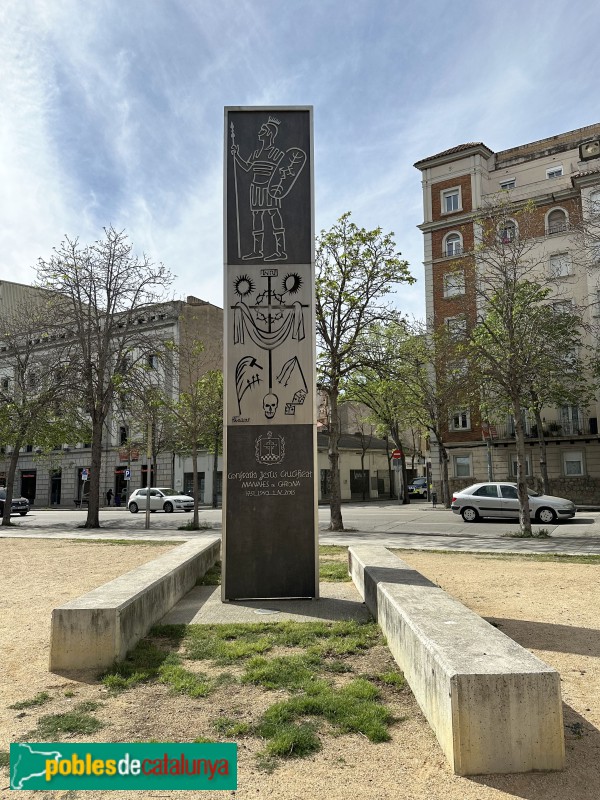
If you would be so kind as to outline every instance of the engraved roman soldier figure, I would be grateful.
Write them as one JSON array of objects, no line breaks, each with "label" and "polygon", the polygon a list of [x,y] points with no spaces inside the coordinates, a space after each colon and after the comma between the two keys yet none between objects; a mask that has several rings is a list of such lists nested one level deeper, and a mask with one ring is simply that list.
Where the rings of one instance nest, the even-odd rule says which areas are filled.
[{"label": "engraved roman soldier figure", "polygon": [[[295,146],[285,151],[275,147],[274,142],[277,136],[281,122],[276,118],[269,116],[268,121],[263,124],[258,133],[260,145],[246,161],[240,156],[239,145],[235,144],[235,135],[232,122],[231,128],[232,144],[231,151],[236,165],[246,172],[252,171],[252,179],[250,187],[250,205],[252,219],[253,251],[242,256],[242,260],[261,260],[267,262],[285,261],[287,257],[285,246],[285,229],[281,214],[281,200],[290,192],[306,161],[306,153]],[[274,240],[274,252],[264,257],[265,215],[267,215],[271,226]]]}]

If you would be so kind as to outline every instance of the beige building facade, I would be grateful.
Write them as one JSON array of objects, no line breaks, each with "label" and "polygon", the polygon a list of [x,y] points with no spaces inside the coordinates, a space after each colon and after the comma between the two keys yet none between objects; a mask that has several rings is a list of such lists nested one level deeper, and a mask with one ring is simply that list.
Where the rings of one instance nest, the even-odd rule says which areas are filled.
[{"label": "beige building facade", "polygon": [[[85,442],[68,442],[50,452],[42,452],[34,441],[21,449],[16,475],[14,493],[28,498],[34,507],[74,507],[85,501],[87,492],[86,473],[90,468],[91,455],[90,444]],[[191,341],[202,342],[203,348],[199,372],[222,369],[222,337],[223,315],[222,309],[190,295],[186,301],[172,301],[153,305],[137,318],[136,325],[160,342],[171,340],[180,345],[183,353]],[[145,442],[145,432],[139,422],[114,405],[106,422],[101,482],[102,503],[107,491],[112,489],[113,501],[124,502],[132,490],[148,485],[149,470]],[[151,471],[152,485],[173,487],[181,491],[192,492],[192,470],[191,457],[168,450],[158,453],[157,462]],[[211,504],[214,493],[220,500],[222,473],[222,459],[219,454],[216,466],[213,454],[202,452],[199,458],[200,502]],[[44,299],[44,292],[28,286],[1,281],[0,286],[0,314],[7,313],[33,298]],[[174,397],[187,386],[188,372],[173,365],[165,367],[149,358],[148,370],[156,370],[156,383]],[[9,442],[0,442],[0,486],[4,485],[11,448]],[[0,346],[0,379],[8,379],[9,366],[3,362]]]},{"label": "beige building facade", "polygon": [[[416,162],[415,166],[422,174],[424,248],[426,311],[429,324],[470,325],[477,319],[478,305],[474,273],[461,269],[460,264],[482,241],[476,218],[485,207],[504,201],[516,209],[531,201],[533,205],[533,236],[537,261],[555,287],[551,302],[572,303],[574,308],[582,308],[592,330],[600,298],[600,251],[597,240],[584,244],[578,229],[600,215],[600,124],[596,124],[495,153],[481,141],[462,144]],[[584,504],[600,501],[600,472],[599,397],[589,407],[567,406],[544,409],[543,418],[547,446],[547,461],[552,493]],[[479,480],[516,480],[514,421],[506,417],[484,425],[474,409],[461,408],[450,414],[446,439],[448,445],[450,488],[456,490]],[[527,469],[531,485],[540,487],[538,434],[532,419],[527,417]],[[439,485],[440,478],[437,449],[432,442],[433,483]],[[506,229],[499,234],[509,238],[518,234],[517,224],[507,215]],[[592,334],[589,344],[598,344]]]}]

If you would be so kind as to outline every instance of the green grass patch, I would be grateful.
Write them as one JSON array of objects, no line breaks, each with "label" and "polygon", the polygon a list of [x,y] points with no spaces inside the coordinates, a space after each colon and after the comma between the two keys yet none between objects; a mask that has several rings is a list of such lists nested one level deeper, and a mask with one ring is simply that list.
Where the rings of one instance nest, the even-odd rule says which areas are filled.
[{"label": "green grass patch", "polygon": [[193,518],[187,522],[179,526],[178,526],[177,530],[184,531],[212,530],[212,525],[204,522],[200,522],[197,524],[194,523]]},{"label": "green grass patch", "polygon": [[395,671],[391,671],[389,672],[381,673],[375,676],[375,680],[376,680],[388,686],[392,686],[398,688],[403,688],[407,685],[406,680],[403,674]]},{"label": "green grass patch", "polygon": [[172,663],[164,662],[159,670],[159,681],[164,684],[168,685],[173,693],[184,694],[193,698],[204,697],[208,696],[212,689],[212,682],[204,675],[198,675],[193,673],[176,663]]},{"label": "green grass patch", "polygon": [[320,750],[321,744],[313,725],[306,723],[301,724],[289,723],[283,723],[274,729],[268,739],[266,753],[269,757],[290,758],[299,758],[308,756]]},{"label": "green grass patch", "polygon": [[346,561],[342,562],[338,561],[320,560],[319,569],[319,576],[321,581],[328,582],[348,582],[352,580],[348,572],[348,565]]},{"label": "green grass patch", "polygon": [[347,557],[348,548],[343,546],[327,545],[319,545],[319,555],[335,555]]},{"label": "green grass patch", "polygon": [[24,735],[23,740],[54,741],[64,735],[69,734],[76,734],[89,735],[103,727],[103,723],[89,713],[90,705],[83,703],[77,705],[70,712],[42,716],[38,721],[36,728],[32,731]]},{"label": "green grass patch", "polygon": [[137,685],[157,678],[161,667],[168,658],[170,665],[179,662],[178,656],[158,648],[147,639],[142,639],[127,656],[125,660],[117,663],[110,669],[103,673],[100,678],[104,686],[114,693],[118,693]]},{"label": "green grass patch", "polygon": [[9,752],[7,751],[0,750],[0,767],[8,767],[9,765],[10,758],[9,757]]},{"label": "green grass patch", "polygon": [[305,623],[294,622],[189,626],[184,643],[187,657],[193,659],[208,659],[220,664],[231,663],[267,653],[275,647],[294,647],[308,649],[312,657],[336,657],[352,654],[368,648],[381,641],[381,635],[377,626],[373,623],[362,624],[354,621],[345,621],[336,623],[319,622]]},{"label": "green grass patch", "polygon": [[238,720],[236,720],[226,716],[216,718],[212,721],[212,725],[215,731],[224,737],[231,738],[248,734],[251,730],[249,723]]},{"label": "green grass patch", "polygon": [[76,538],[72,539],[68,539],[69,543],[105,545],[134,546],[138,546],[142,545],[146,547],[163,547],[165,544],[175,546],[181,544],[181,541],[173,540],[162,540],[158,541],[154,540],[146,540],[142,541],[134,540],[108,539],[89,539]]},{"label": "green grass patch", "polygon": [[18,702],[8,706],[9,709],[16,710],[21,710],[41,706],[50,701],[52,697],[46,692],[40,692],[32,698]]},{"label": "green grass patch", "polygon": [[529,532],[521,530],[508,532],[503,534],[504,537],[513,538],[530,538],[545,539],[550,538],[550,532],[546,529],[541,529],[537,531],[533,530]]},{"label": "green grass patch", "polygon": [[287,700],[272,705],[263,715],[257,729],[258,733],[267,740],[273,740],[291,723],[309,718],[324,718],[336,729],[342,733],[353,732],[360,732],[373,742],[381,742],[390,740],[388,727],[393,718],[390,711],[377,701],[379,697],[379,691],[373,684],[361,677],[340,688],[333,688],[323,681],[316,681],[305,694],[293,696]]},{"label": "green grass patch", "polygon": [[196,585],[213,586],[217,586],[221,584],[221,563],[219,560],[196,582]]},{"label": "green grass patch", "polygon": [[557,553],[480,553],[460,551],[430,550],[425,551],[421,550],[413,550],[409,548],[395,549],[394,553],[412,552],[421,555],[424,553],[445,556],[471,556],[474,558],[485,560],[499,560],[503,561],[514,560],[524,560],[544,562],[575,563],[596,565],[600,565],[600,555],[576,555]]},{"label": "green grass patch", "polygon": [[315,679],[315,668],[321,663],[320,659],[306,655],[290,655],[267,659],[262,657],[256,657],[248,661],[241,679],[242,683],[251,683],[271,690],[278,689],[286,689],[290,691],[306,690]]}]

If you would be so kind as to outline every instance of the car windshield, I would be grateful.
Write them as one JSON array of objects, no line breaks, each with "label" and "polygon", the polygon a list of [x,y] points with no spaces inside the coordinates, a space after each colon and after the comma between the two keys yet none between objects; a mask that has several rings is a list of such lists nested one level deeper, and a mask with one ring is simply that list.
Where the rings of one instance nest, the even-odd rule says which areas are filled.
[{"label": "car windshield", "polygon": [[0,499],[5,499],[6,497],[6,491],[4,490],[0,490]]},{"label": "car windshield", "polygon": [[161,488],[157,491],[160,491],[163,495],[168,496],[172,496],[179,495],[179,492],[173,489],[167,488]]},{"label": "car windshield", "polygon": [[528,489],[528,493],[529,497],[538,497],[542,496],[541,493],[531,489]]}]

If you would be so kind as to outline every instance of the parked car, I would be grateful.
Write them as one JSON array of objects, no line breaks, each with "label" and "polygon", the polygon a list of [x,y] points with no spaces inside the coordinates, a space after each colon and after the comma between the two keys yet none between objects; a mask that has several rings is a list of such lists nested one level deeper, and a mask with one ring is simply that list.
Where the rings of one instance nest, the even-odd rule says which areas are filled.
[{"label": "parked car", "polygon": [[[22,497],[13,497],[11,505],[11,513],[18,513],[22,516],[24,516],[29,512],[30,508],[29,500],[27,498],[20,496]],[[6,488],[0,488],[0,516],[2,516],[4,512],[5,501],[6,497]]]},{"label": "parked car", "polygon": [[170,513],[174,511],[189,511],[193,510],[194,504],[193,498],[170,488],[156,488],[152,487],[149,489],[145,488],[135,490],[130,496],[128,500],[128,508],[131,513],[136,513],[140,510],[146,510],[148,491],[150,494],[150,510],[155,511],[160,510]]},{"label": "parked car", "polygon": [[428,496],[427,479],[426,477],[417,477],[408,485],[409,496],[424,497],[426,500]]},{"label": "parked car", "polygon": [[[519,505],[516,484],[507,482],[475,483],[461,491],[453,493],[451,507],[453,512],[462,516],[464,521],[473,522],[482,517],[519,518]],[[559,520],[572,518],[576,512],[575,504],[567,499],[541,494],[529,488],[528,492],[531,518],[541,523],[549,524]]]}]

